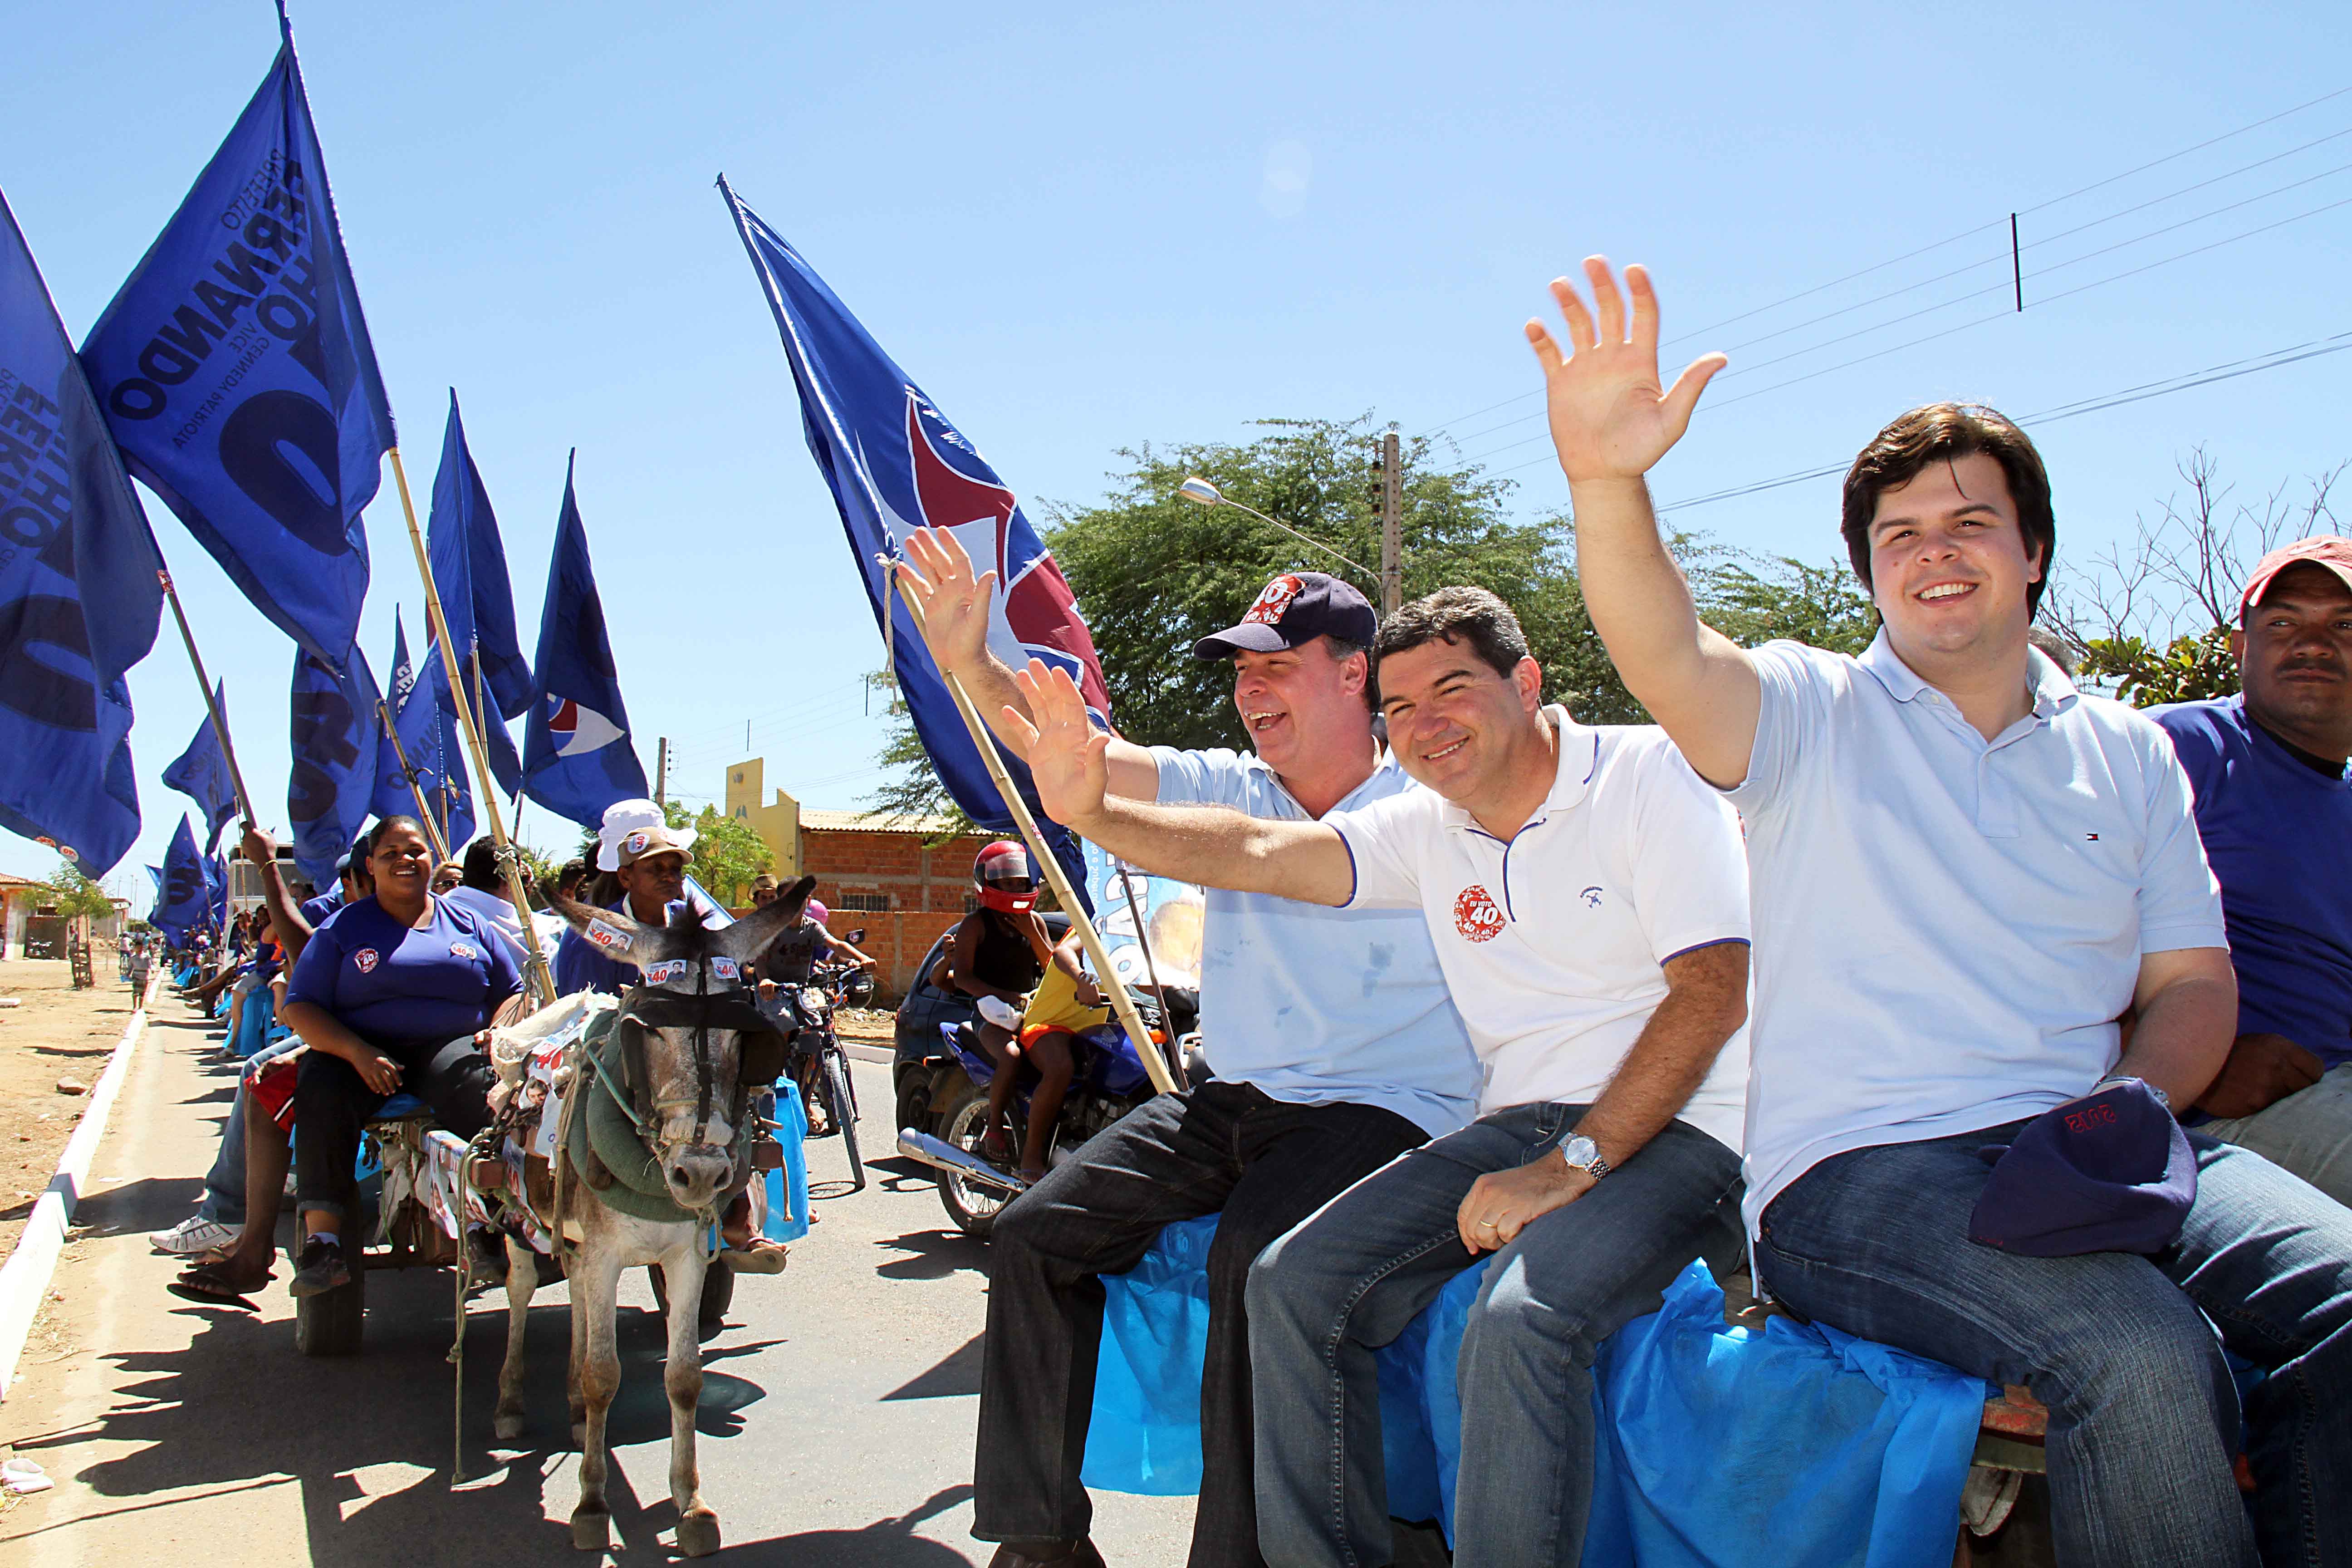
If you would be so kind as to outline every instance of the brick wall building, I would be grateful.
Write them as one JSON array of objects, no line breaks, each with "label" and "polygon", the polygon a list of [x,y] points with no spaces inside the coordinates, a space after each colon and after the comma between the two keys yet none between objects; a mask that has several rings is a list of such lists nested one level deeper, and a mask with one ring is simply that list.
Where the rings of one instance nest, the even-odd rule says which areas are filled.
[{"label": "brick wall building", "polygon": [[971,868],[987,837],[964,836],[931,843],[949,826],[943,818],[881,816],[803,807],[798,811],[798,871],[817,878],[814,896],[831,910],[830,929],[844,933],[863,926],[867,935],[859,946],[877,960],[877,980],[884,1005],[893,1005],[917,979],[916,970],[932,942],[973,907]]}]

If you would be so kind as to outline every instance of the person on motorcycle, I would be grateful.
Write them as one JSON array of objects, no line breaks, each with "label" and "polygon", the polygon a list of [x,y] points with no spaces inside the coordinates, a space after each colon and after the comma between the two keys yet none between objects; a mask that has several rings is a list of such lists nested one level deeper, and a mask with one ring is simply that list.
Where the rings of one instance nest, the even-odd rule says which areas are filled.
[{"label": "person on motorcycle", "polygon": [[[1253,1391],[1244,1291],[1250,1265],[1265,1247],[1391,1158],[1470,1121],[1481,1073],[1419,910],[1343,911],[1273,895],[1209,892],[1202,958],[1202,1028],[1217,1079],[1144,1102],[995,1215],[977,1447],[973,1535],[1001,1543],[991,1568],[1101,1563],[1087,1537],[1091,1508],[1082,1480],[1102,1291],[1096,1276],[1131,1268],[1171,1222],[1222,1212],[1207,1262],[1209,1309],[1201,1400],[1202,1469],[1190,1560],[1194,1568],[1251,1568],[1258,1563]],[[1321,573],[1286,572],[1267,582],[1236,625],[1196,643],[1194,656],[1227,664],[1252,753],[1108,742],[1112,793],[1146,801],[1222,805],[1262,818],[1308,819],[1403,794],[1411,783],[1374,734],[1368,652],[1379,621],[1360,592]],[[908,535],[901,583],[923,608],[926,643],[938,667],[957,676],[1001,739],[1018,753],[1024,741],[1003,715],[1027,711],[1011,672],[990,649],[995,574],[977,573],[951,532],[923,529]]]},{"label": "person on motorcycle", "polygon": [[[981,1005],[974,1025],[975,1042],[999,1068],[991,1086],[990,1111],[982,1143],[983,1157],[1002,1162],[1008,1151],[1003,1127],[1018,1075],[1017,1031],[1024,1013],[1054,951],[1053,934],[1035,910],[1035,886],[1025,846],[1000,839],[984,847],[976,858],[973,871],[978,904],[952,931],[941,962],[946,973],[939,987],[974,997]],[[1033,1100],[1031,1127],[1049,1130],[1053,1117],[1040,1113]],[[1051,1097],[1056,1108],[1069,1079],[1066,1063]]]},{"label": "person on motorcycle", "polygon": [[[1086,966],[1080,935],[1074,930],[1054,948],[1019,1022],[1018,1056],[1037,1070],[1039,1079],[1032,1093],[1019,1169],[1024,1179],[1034,1184],[1045,1175],[1047,1147],[1062,1101],[1075,1073],[1076,1037],[1110,1020],[1111,1009]],[[1005,1159],[1004,1129],[1018,1076],[1017,1071],[1000,1071],[991,1082],[987,1127],[981,1149],[983,1157],[1000,1163]]]}]

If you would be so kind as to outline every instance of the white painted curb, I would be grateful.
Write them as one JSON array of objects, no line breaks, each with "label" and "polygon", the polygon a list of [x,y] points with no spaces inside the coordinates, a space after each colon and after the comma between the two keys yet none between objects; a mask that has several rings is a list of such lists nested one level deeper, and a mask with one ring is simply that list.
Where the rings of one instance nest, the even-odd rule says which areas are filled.
[{"label": "white painted curb", "polygon": [[147,1022],[146,1009],[163,976],[159,966],[90,1092],[87,1108],[65,1148],[54,1177],[39,1198],[21,1237],[0,1270],[0,1402],[5,1400],[58,1258],[68,1223],[106,1127],[110,1110]]}]

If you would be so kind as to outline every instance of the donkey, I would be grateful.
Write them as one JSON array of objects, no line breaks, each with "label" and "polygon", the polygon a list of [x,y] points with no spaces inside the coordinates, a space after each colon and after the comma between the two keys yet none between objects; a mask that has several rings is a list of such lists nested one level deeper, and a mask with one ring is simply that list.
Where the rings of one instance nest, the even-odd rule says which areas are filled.
[{"label": "donkey", "polygon": [[[803,876],[764,910],[721,931],[709,931],[682,911],[666,927],[646,926],[621,913],[560,900],[558,910],[589,942],[639,968],[640,983],[623,998],[611,1035],[623,1071],[602,1074],[579,1052],[566,1104],[572,1135],[557,1146],[555,1215],[580,1239],[568,1273],[572,1314],[569,1399],[574,1438],[581,1446],[581,1495],[571,1518],[574,1547],[602,1552],[609,1546],[606,1417],[620,1384],[614,1319],[618,1279],[628,1267],[659,1265],[667,1298],[666,1388],[673,1422],[670,1476],[678,1551],[692,1557],[714,1552],[721,1544],[717,1513],[700,1497],[694,1419],[702,1383],[697,1321],[707,1264],[704,1244],[719,1205],[751,1175],[746,1100],[753,1085],[773,1082],[784,1064],[783,1042],[773,1023],[758,1012],[740,971],[800,916],[816,879]],[[508,1240],[509,1337],[494,1423],[499,1439],[510,1442],[522,1433],[523,1342],[537,1268],[528,1247]]]}]

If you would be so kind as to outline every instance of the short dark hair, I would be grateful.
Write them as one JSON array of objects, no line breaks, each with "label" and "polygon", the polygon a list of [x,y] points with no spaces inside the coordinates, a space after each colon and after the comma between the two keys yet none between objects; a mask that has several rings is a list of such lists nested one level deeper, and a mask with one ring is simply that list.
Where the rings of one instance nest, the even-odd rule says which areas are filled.
[{"label": "short dark hair", "polygon": [[496,892],[500,890],[502,879],[498,867],[496,843],[490,836],[483,836],[468,846],[464,856],[460,885],[475,889]]},{"label": "short dark hair", "polygon": [[2035,613],[2052,574],[2055,547],[2055,529],[2050,483],[2042,458],[2029,437],[2013,421],[1986,405],[1947,402],[1910,409],[1885,426],[1856,457],[1844,480],[1841,528],[1854,571],[1866,590],[1873,588],[1868,531],[1883,492],[1906,485],[1931,464],[1979,454],[1991,457],[2001,468],[2017,513],[2024,549],[2030,558],[2039,546],[2041,579],[2027,584],[2028,617]]},{"label": "short dark hair", "polygon": [[1371,656],[1375,684],[1380,665],[1386,658],[1435,641],[1467,645],[1479,659],[1507,679],[1520,660],[1530,657],[1528,640],[1517,616],[1505,602],[1486,588],[1456,584],[1403,605],[1381,626]]}]

